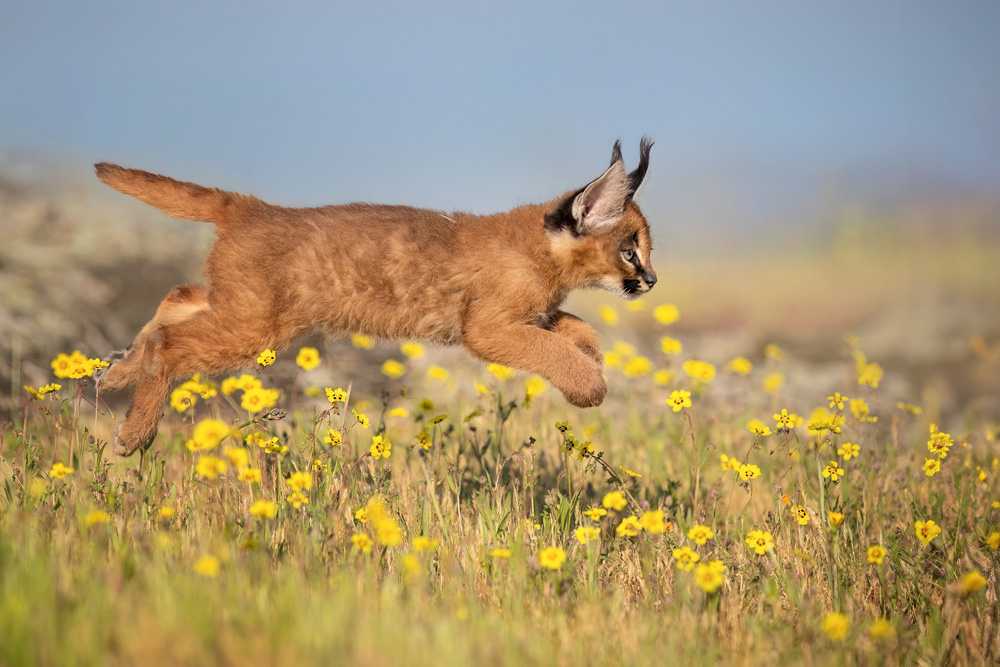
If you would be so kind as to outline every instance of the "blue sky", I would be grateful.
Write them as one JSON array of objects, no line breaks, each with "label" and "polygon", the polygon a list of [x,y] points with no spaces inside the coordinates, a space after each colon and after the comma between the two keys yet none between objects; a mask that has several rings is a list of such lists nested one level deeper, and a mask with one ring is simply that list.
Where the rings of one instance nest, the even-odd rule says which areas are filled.
[{"label": "blue sky", "polygon": [[1000,187],[1000,3],[992,2],[627,2],[619,3],[215,2],[73,2],[8,3],[0,23],[0,154],[10,160],[38,151],[80,164],[109,160],[225,188],[247,191],[279,204],[314,205],[360,200],[487,212],[548,198],[584,184],[605,168],[614,139],[625,141],[626,164],[634,164],[639,137],[646,133],[656,140],[649,180],[640,198],[654,225],[689,224],[750,225],[834,199],[854,199],[928,188],[998,196]]}]

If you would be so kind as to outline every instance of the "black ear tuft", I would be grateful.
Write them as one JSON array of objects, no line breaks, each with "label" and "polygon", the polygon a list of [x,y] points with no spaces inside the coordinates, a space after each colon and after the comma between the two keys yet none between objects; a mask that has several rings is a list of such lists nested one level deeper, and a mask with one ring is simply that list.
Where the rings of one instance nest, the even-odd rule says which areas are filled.
[{"label": "black ear tuft", "polygon": [[551,232],[559,232],[565,230],[570,231],[573,236],[579,236],[576,219],[572,216],[573,204],[577,196],[582,192],[584,188],[580,188],[572,193],[559,203],[557,207],[544,216],[544,230]]},{"label": "black ear tuft", "polygon": [[644,136],[640,142],[640,159],[637,168],[628,175],[628,197],[632,198],[642,183],[648,170],[650,150],[654,142],[648,136]]},{"label": "black ear tuft", "polygon": [[623,161],[621,149],[621,141],[617,139],[614,144],[613,149],[612,156],[610,164],[612,165],[619,161]]}]

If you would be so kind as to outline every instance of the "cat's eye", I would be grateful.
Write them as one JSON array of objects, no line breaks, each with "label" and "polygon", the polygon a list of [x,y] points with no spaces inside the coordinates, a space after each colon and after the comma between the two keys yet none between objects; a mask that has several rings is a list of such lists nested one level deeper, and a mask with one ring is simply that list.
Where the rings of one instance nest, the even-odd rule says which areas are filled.
[{"label": "cat's eye", "polygon": [[635,252],[631,249],[624,249],[621,251],[621,255],[625,261],[631,263],[635,258]]}]

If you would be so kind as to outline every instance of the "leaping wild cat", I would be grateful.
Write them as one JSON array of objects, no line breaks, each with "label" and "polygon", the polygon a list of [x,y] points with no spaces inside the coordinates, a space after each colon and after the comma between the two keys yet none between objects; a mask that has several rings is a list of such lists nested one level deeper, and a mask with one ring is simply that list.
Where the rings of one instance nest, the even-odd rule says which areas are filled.
[{"label": "leaping wild cat", "polygon": [[582,320],[559,309],[572,289],[600,287],[630,299],[649,291],[657,280],[650,264],[651,242],[648,223],[632,198],[647,173],[651,140],[642,138],[638,168],[627,174],[617,141],[610,165],[598,179],[553,201],[486,216],[359,203],[312,208],[284,208],[247,196],[106,163],[94,165],[98,179],[174,217],[215,223],[218,237],[204,265],[205,286],[175,286],[126,350],[114,353],[98,378],[100,389],[111,392],[135,383],[134,401],[114,437],[114,453],[127,456],[152,442],[172,381],[199,373],[221,373],[250,365],[264,348],[281,350],[299,335],[319,328],[335,333],[361,333],[387,339],[421,339],[445,345],[462,344],[474,357],[538,374],[556,386],[570,403],[584,408],[601,404],[606,392],[598,333]]}]

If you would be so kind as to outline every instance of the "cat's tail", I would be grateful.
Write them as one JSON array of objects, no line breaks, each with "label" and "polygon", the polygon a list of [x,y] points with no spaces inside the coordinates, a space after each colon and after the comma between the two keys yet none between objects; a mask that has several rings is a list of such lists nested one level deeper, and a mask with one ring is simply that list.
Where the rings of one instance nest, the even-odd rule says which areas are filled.
[{"label": "cat's tail", "polygon": [[129,169],[111,163],[103,162],[95,165],[95,172],[99,180],[114,189],[152,206],[172,217],[214,223],[221,228],[248,209],[263,204],[256,198],[214,188],[209,188],[136,169]]}]

